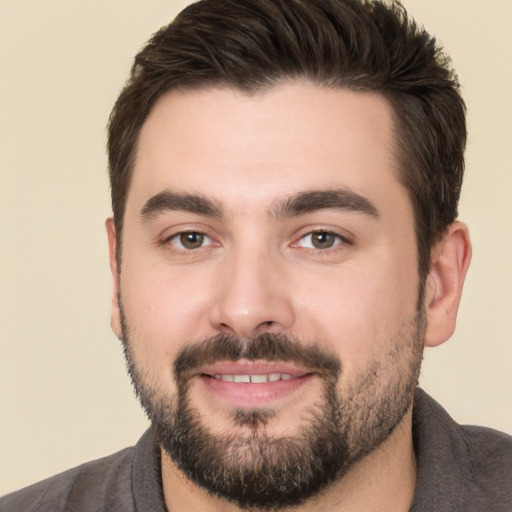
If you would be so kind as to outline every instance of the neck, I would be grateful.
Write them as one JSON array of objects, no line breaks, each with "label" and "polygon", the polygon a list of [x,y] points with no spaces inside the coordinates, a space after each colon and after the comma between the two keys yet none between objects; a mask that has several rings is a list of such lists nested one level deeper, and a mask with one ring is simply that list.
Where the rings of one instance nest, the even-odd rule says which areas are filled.
[{"label": "neck", "polygon": [[[413,499],[417,473],[415,456],[412,441],[412,406],[408,413],[386,441],[375,450],[356,463],[348,473],[317,496],[312,498],[300,506],[289,510],[296,512],[348,512],[364,510],[368,512],[382,512],[392,510],[396,512],[408,512]],[[168,510],[202,511],[207,510],[214,512],[237,512],[241,510],[237,506],[212,496],[186,478],[170,459],[166,453],[162,451],[162,474],[164,498]]]}]

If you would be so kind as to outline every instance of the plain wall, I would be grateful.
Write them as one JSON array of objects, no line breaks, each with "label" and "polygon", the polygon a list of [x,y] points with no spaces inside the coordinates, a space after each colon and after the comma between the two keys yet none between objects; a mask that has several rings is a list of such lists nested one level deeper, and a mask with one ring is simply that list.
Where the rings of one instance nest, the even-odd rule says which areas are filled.
[{"label": "plain wall", "polygon": [[[90,459],[96,458],[134,443],[148,425],[133,396],[125,370],[121,346],[109,329],[110,281],[104,220],[110,213],[105,150],[105,127],[110,110],[128,74],[133,56],[149,35],[172,18],[186,1],[44,1],[4,0],[0,2],[0,466],[0,493],[4,493]],[[421,381],[423,387],[442,403],[459,422],[488,425],[512,433],[512,148],[512,5],[511,1],[405,0],[410,12],[434,34],[450,53],[460,77],[468,107],[469,139],[466,176],[459,217],[470,225],[475,254],[465,288],[456,335],[442,347],[427,350]]]}]

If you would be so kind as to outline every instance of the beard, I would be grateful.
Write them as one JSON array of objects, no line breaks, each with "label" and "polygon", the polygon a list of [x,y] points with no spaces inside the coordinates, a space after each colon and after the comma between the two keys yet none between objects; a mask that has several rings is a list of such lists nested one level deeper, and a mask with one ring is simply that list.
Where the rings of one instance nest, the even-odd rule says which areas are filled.
[{"label": "beard", "polygon": [[[141,367],[136,360],[129,322],[121,306],[123,333],[122,339],[128,369],[137,396],[150,420],[160,446],[187,478],[213,495],[233,503],[243,509],[271,510],[299,505],[340,479],[362,458],[380,446],[398,426],[411,406],[420,371],[426,322],[423,309],[419,309],[415,317],[400,328],[390,343],[390,349],[382,358],[370,362],[363,372],[339,389],[339,380],[344,368],[338,356],[321,348],[320,344],[297,339],[287,335],[267,333],[245,340],[229,335],[218,335],[196,343],[187,344],[178,352],[173,368],[177,391],[171,395],[159,387],[150,369]],[[190,378],[201,366],[219,361],[236,361],[243,358],[249,360],[281,361],[295,363],[318,375],[322,383],[322,395],[301,416],[301,426],[288,436],[273,437],[266,428],[276,414],[270,408],[236,409],[231,413],[232,429],[221,433],[212,431],[192,404],[190,396]]]}]

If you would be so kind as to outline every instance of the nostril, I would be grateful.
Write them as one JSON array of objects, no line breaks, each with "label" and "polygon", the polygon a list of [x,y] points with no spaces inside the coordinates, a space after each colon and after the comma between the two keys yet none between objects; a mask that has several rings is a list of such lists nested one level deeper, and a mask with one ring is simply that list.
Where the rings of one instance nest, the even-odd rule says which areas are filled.
[{"label": "nostril", "polygon": [[257,330],[266,329],[273,326],[276,323],[273,321],[263,321],[265,322],[261,322],[257,327]]},{"label": "nostril", "polygon": [[279,324],[278,322],[271,320],[267,321],[265,321],[258,324],[254,331],[254,334],[261,334],[266,332],[270,332],[274,331]]}]

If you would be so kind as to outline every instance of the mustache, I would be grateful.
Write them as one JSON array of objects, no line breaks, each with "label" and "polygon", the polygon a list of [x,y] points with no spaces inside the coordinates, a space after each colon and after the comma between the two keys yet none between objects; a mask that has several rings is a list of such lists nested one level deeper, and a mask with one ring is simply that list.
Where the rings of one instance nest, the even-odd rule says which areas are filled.
[{"label": "mustache", "polygon": [[248,339],[241,339],[236,336],[227,334],[219,334],[205,339],[197,343],[187,345],[181,348],[174,363],[174,372],[178,381],[183,380],[189,374],[198,370],[201,366],[212,364],[218,361],[237,361],[241,359],[252,360],[263,360],[271,362],[290,362],[315,372],[327,379],[337,379],[341,372],[341,362],[338,356],[321,347],[316,343],[305,343],[290,335],[279,333],[265,333]]}]

